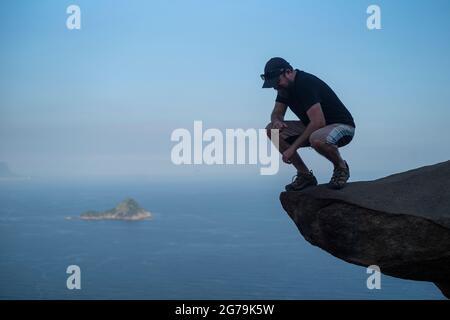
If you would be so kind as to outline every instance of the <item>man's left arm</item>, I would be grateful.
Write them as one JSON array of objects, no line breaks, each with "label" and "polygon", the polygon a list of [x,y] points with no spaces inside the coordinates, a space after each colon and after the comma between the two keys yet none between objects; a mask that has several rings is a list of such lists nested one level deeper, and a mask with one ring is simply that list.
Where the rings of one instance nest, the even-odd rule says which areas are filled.
[{"label": "man's left arm", "polygon": [[315,131],[327,125],[325,119],[320,103],[317,103],[308,109],[307,114],[310,120],[310,122],[307,126],[305,130],[287,150],[283,154],[283,161],[289,163],[289,159],[293,156],[296,151],[307,142],[311,134]]}]

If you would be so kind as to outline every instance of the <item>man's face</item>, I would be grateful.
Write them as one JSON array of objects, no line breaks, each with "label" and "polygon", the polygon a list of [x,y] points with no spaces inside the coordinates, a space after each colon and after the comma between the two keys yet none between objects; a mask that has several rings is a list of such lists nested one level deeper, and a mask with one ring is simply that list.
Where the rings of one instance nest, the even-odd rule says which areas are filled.
[{"label": "man's face", "polygon": [[278,83],[274,88],[276,90],[284,89],[288,89],[293,85],[294,81],[291,76],[292,72],[293,71],[287,71],[285,72],[279,76]]}]

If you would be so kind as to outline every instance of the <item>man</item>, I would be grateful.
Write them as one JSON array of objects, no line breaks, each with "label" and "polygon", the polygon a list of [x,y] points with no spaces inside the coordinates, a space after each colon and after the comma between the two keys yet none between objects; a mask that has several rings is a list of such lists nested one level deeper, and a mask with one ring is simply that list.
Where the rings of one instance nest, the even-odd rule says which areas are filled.
[{"label": "man", "polygon": [[[350,176],[350,171],[347,162],[343,160],[339,152],[339,148],[349,144],[353,138],[355,130],[355,124],[351,114],[329,86],[314,75],[293,68],[286,60],[277,57],[269,60],[265,66],[264,73],[261,77],[264,81],[263,88],[273,88],[278,92],[274,109],[271,116],[271,122],[266,128],[270,139],[271,137],[271,129],[279,129],[279,148],[283,161],[293,165],[298,170],[294,181],[285,187],[287,191],[298,191],[308,187],[317,185],[317,180],[305,164],[297,152],[298,148],[311,147],[334,164],[333,175],[329,183],[330,188],[339,189],[344,187]],[[285,121],[284,117],[288,107],[298,116],[301,121]]]}]

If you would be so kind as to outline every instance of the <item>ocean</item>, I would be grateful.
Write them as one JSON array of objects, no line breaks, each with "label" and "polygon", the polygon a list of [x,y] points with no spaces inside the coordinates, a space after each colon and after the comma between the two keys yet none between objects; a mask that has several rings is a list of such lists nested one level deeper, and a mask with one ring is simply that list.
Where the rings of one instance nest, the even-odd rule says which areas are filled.
[{"label": "ocean", "polygon": [[[251,299],[443,299],[442,293],[431,283],[404,280],[381,275],[381,290],[368,290],[366,283],[368,275],[365,268],[349,264],[338,259],[305,241],[278,201],[282,185],[262,183],[258,181],[244,180],[238,183],[230,181],[192,181],[180,179],[176,181],[159,181],[148,179],[34,179],[26,181],[0,181],[0,299]],[[133,222],[67,220],[87,210],[104,210],[114,207],[129,196],[154,215],[152,220]],[[70,275],[65,272],[69,265],[78,265],[81,271],[81,289],[69,290],[65,284]]]}]

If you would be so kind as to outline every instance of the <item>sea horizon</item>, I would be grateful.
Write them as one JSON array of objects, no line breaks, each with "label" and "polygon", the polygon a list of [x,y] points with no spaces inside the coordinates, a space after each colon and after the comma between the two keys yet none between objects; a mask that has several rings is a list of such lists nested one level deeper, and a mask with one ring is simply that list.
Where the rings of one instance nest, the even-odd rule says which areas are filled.
[{"label": "sea horizon", "polygon": [[[50,179],[10,182],[0,182],[1,193],[0,230],[2,237],[0,255],[0,299],[251,299],[444,299],[433,283],[405,280],[382,275],[382,290],[369,290],[366,285],[368,275],[366,268],[346,263],[311,245],[302,237],[295,225],[281,206],[278,198],[282,185],[261,182],[260,177],[252,181],[233,183],[233,179],[223,183],[187,180],[179,183],[129,179],[93,179],[87,182],[82,179]],[[86,210],[107,210],[130,196],[153,215],[152,220],[132,222],[67,220],[67,216],[76,217]],[[81,268],[81,290],[68,290],[66,268],[75,264]]]}]

